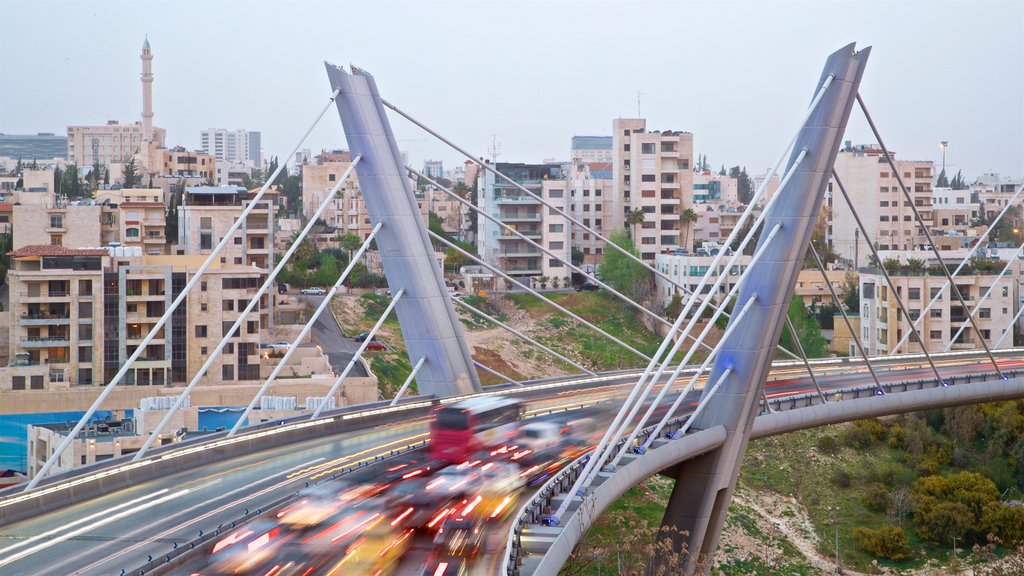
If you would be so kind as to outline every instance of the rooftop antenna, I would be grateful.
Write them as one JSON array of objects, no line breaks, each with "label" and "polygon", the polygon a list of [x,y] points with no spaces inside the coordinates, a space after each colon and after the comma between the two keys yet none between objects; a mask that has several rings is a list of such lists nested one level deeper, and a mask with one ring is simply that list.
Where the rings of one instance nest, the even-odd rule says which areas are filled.
[{"label": "rooftop antenna", "polygon": [[642,93],[638,90],[636,94],[637,94],[637,118],[642,118],[641,112],[641,108],[640,104],[641,98]]},{"label": "rooftop antenna", "polygon": [[496,139],[496,135],[492,133],[492,141],[491,145],[488,149],[488,152],[492,159],[492,163],[496,163],[496,159],[501,153],[500,145]]}]

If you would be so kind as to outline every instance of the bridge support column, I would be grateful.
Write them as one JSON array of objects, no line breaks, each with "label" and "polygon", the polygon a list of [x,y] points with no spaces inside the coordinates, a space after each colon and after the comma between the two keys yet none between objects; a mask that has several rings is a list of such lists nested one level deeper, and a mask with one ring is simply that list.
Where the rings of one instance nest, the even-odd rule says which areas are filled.
[{"label": "bridge support column", "polygon": [[347,142],[353,154],[363,156],[356,169],[363,198],[372,224],[387,222],[375,239],[392,293],[405,289],[404,297],[397,303],[396,311],[410,358],[426,358],[416,379],[421,392],[443,397],[480,391],[480,383],[432,246],[373,77],[369,74],[353,67],[351,75],[341,67],[325,64],[332,89],[341,90],[336,100]]},{"label": "bridge support column", "polygon": [[[795,280],[807,251],[811,234],[858,89],[870,49],[857,52],[851,43],[827,58],[816,92],[830,75],[834,77],[831,86],[803,127],[793,149],[789,165],[805,149],[808,154],[766,215],[762,230],[770,230],[781,222],[780,235],[766,250],[738,294],[737,302],[746,302],[756,294],[757,300],[743,320],[743,329],[734,330],[724,341],[706,381],[715,382],[726,369],[733,369],[692,426],[701,430],[722,424],[727,432],[727,439],[720,448],[678,466],[675,470],[676,483],[661,525],[667,529],[659,538],[670,537],[677,552],[686,544],[685,570],[687,574],[708,572],[717,547],[761,395],[762,389],[793,293]],[[665,554],[654,559],[655,566],[674,560]]]}]

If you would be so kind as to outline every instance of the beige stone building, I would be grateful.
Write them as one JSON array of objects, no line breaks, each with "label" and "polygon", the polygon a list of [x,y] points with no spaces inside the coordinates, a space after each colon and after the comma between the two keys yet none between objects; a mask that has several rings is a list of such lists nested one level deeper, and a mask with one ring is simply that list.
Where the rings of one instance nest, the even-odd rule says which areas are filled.
[{"label": "beige stone building", "polygon": [[616,200],[621,198],[622,211],[615,210],[606,226],[613,228],[624,228],[625,211],[639,209],[645,213],[645,221],[636,227],[634,241],[643,259],[653,265],[655,255],[663,249],[679,246],[681,241],[679,213],[693,205],[693,133],[674,131],[647,131],[645,119],[615,119],[613,123],[613,195]]},{"label": "beige stone building", "polygon": [[[827,212],[829,216],[827,240],[837,254],[857,267],[867,263],[869,249],[866,242],[872,242],[881,250],[908,250],[920,244],[924,238],[920,227],[914,219],[913,210],[902,193],[898,182],[881,150],[873,145],[847,146],[836,155],[835,170],[853,201],[867,231],[866,239],[857,229],[857,225],[834,180],[830,180],[825,200]],[[915,208],[919,211],[926,226],[932,228],[932,183],[934,176],[933,161],[895,160],[895,165],[908,189]]]},{"label": "beige stone building", "polygon": [[[820,271],[816,269],[802,269],[798,274],[794,295],[800,297],[806,307],[817,305],[836,305],[827,285]],[[837,295],[841,295],[847,272],[842,270],[828,270],[826,273],[828,280]]]},{"label": "beige stone building", "polygon": [[106,242],[102,231],[103,214],[111,209],[92,201],[72,201],[47,193],[44,199],[49,201],[41,204],[23,204],[14,206],[13,219],[15,232],[12,247],[16,250],[25,246],[38,245],[64,246],[70,248],[94,248],[103,246]]},{"label": "beige stone building", "polygon": [[[226,234],[244,208],[254,199],[258,191],[249,191],[241,187],[217,187],[197,186],[186,187],[181,206],[178,211],[179,223],[178,227],[179,241],[175,251],[179,254],[198,255],[208,255]],[[274,251],[275,221],[278,192],[269,188],[221,255],[222,265],[253,266],[269,271],[274,265]]]},{"label": "beige stone building", "polygon": [[187,177],[192,178],[199,178],[205,181],[214,182],[217,176],[216,165],[216,158],[212,155],[196,151],[190,151],[180,146],[162,151],[162,169],[159,174],[175,178]]},{"label": "beige stone building", "polygon": [[[82,125],[67,127],[68,146],[68,163],[83,167],[92,166],[97,162],[102,166],[108,167],[114,164],[125,164],[133,157],[143,158],[148,154],[147,145],[143,137],[143,126],[141,122],[123,124],[115,120],[110,120],[105,125],[91,126]],[[158,148],[163,148],[166,131],[162,128],[153,127],[153,144]],[[120,175],[120,171],[111,173]]]},{"label": "beige stone building", "polygon": [[[612,171],[613,163],[609,161],[588,162],[584,161],[575,161],[570,167],[568,178],[569,197],[568,202],[569,213],[600,234],[606,237],[613,229],[609,223],[615,218],[609,216],[621,208],[621,203],[615,201],[613,193]],[[604,242],[594,235],[580,228],[572,226],[572,247],[583,252],[583,264],[596,265],[600,263],[605,249]],[[593,155],[599,151],[590,149],[579,152],[581,156]],[[577,137],[572,140],[577,145]]]},{"label": "beige stone building", "polygon": [[[945,349],[959,329],[967,325],[961,335],[952,341],[951,351],[980,349],[979,339],[983,339],[992,348],[1006,330],[1011,330],[1010,322],[1016,310],[1015,299],[1016,285],[1009,277],[999,277],[995,273],[974,276],[962,275],[956,277],[956,285],[971,310],[992,285],[996,286],[989,297],[973,316],[981,333],[976,333],[958,299],[947,290],[916,326],[929,351],[941,351]],[[921,346],[910,338],[898,351],[893,349],[909,330],[909,321],[903,314],[880,273],[861,273],[859,280],[860,298],[860,335],[865,346],[871,354],[905,353],[919,351]],[[891,276],[912,320],[916,318],[947,281],[944,275],[907,275],[898,273]]]}]

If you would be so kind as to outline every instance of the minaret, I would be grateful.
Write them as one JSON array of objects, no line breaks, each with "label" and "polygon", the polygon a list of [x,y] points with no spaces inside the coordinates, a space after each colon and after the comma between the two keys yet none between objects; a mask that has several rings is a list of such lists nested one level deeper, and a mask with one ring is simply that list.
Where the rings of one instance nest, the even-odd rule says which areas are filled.
[{"label": "minaret", "polygon": [[142,48],[142,52],[140,57],[142,61],[142,71],[141,78],[143,89],[143,109],[142,113],[143,139],[144,142],[151,142],[153,138],[152,117],[153,119],[152,102],[152,84],[153,80],[152,67],[152,55],[147,35]]}]

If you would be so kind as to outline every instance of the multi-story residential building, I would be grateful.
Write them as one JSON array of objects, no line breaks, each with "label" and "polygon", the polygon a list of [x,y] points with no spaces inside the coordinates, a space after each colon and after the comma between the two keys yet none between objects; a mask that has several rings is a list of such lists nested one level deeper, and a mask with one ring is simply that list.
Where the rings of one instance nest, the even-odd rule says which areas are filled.
[{"label": "multi-story residential building", "polygon": [[248,131],[243,129],[231,130],[216,128],[210,128],[200,131],[201,151],[214,156],[216,160],[236,164],[246,164],[251,167],[261,167],[261,133],[256,131]]},{"label": "multi-story residential building", "polygon": [[[587,162],[582,160],[573,162],[570,166],[568,181],[569,191],[568,208],[571,215],[603,236],[607,235],[611,228],[605,223],[609,221],[609,215],[621,213],[621,203],[617,202],[612,192],[613,188],[612,177],[613,168],[611,161],[599,161]],[[604,241],[583,229],[570,224],[572,231],[572,247],[583,252],[583,264],[594,265],[599,264],[604,253]],[[574,137],[574,146],[579,145],[576,139],[589,137]]]},{"label": "multi-story residential building", "polygon": [[443,162],[440,160],[425,160],[422,173],[427,176],[433,179],[436,179],[444,177],[444,173]]},{"label": "multi-story residential building", "polygon": [[738,188],[738,183],[736,178],[721,175],[708,171],[693,173],[693,204],[711,204],[735,207],[739,205],[737,192]]},{"label": "multi-story residential building", "polygon": [[[477,203],[480,209],[555,252],[563,260],[568,260],[571,251],[568,221],[503,179],[496,178],[489,170],[481,173],[481,185]],[[552,258],[482,216],[477,215],[477,245],[481,258],[512,276],[521,279],[543,276],[563,278],[570,272],[558,259]],[[537,195],[542,197],[564,210],[567,206],[568,184],[563,178],[562,168],[558,165],[543,164],[497,163],[495,169]]]},{"label": "multi-story residential building", "polygon": [[688,234],[688,245],[700,248],[706,243],[724,243],[735,228],[742,214],[744,209],[738,206],[730,207],[723,204],[696,204],[693,209],[699,219],[695,222],[689,225],[689,231],[687,224],[681,223],[681,235],[685,241]]},{"label": "multi-story residential building", "polygon": [[[1024,184],[1024,178],[1018,177],[1004,177],[997,173],[986,173],[976,179],[974,183],[970,185],[970,189],[976,202],[980,203],[983,208],[985,217],[992,218],[1002,210]],[[1021,204],[1024,200],[1018,198],[1016,203]]]},{"label": "multi-story residential building", "polygon": [[806,269],[799,271],[795,287],[794,295],[800,298],[806,307],[818,305],[835,305],[828,286],[829,283],[838,295],[842,293],[842,285],[845,281],[847,271],[841,270],[826,270],[826,276],[829,281],[827,285],[819,269]]},{"label": "multi-story residential building", "polygon": [[[938,248],[943,251],[972,246],[984,232],[984,228],[977,226],[981,211],[980,204],[972,201],[975,197],[969,189],[957,190],[949,188],[934,188],[932,196],[932,212],[933,226],[930,230],[933,240]],[[920,243],[927,243],[927,238],[922,238]]]},{"label": "multi-story residential building", "polygon": [[163,169],[161,173],[166,176],[179,177],[201,178],[205,181],[213,181],[216,177],[216,160],[214,156],[196,151],[189,151],[180,145],[171,149],[163,151]]},{"label": "multi-story residential building", "polygon": [[781,183],[780,177],[778,173],[774,174],[770,180],[765,184],[768,172],[751,177],[752,195],[763,185],[766,186],[761,198],[760,204],[764,204],[776,194]]},{"label": "multi-story residential building", "polygon": [[[968,312],[950,290],[943,291],[942,295],[916,326],[929,351],[943,351],[962,326],[967,328],[952,342],[951,350],[969,350],[980,348],[979,337],[991,348],[1010,326],[1016,308],[1014,294],[1017,288],[1008,276],[1001,277],[994,273],[989,274],[957,275],[955,282],[968,307],[974,309],[982,296],[995,284],[996,288],[973,316],[981,333],[976,333],[967,316]],[[860,336],[869,354],[879,354],[919,352],[921,348],[911,335],[899,350],[895,350],[896,345],[910,329],[908,319],[902,313],[883,277],[877,270],[862,269],[859,278],[860,301]],[[917,319],[928,304],[940,291],[946,282],[946,277],[940,273],[934,275],[918,273],[897,272],[890,275],[911,319]]]},{"label": "multi-story residential building", "polygon": [[[178,211],[179,254],[206,255],[221,241],[240,213],[256,195],[256,191],[249,191],[239,187],[199,187],[186,187],[181,206]],[[237,266],[252,266],[268,271],[274,266],[274,221],[278,194],[276,189],[268,189],[257,207],[251,212],[221,256],[221,264]]]},{"label": "multi-story residential building", "polygon": [[249,162],[237,163],[218,160],[215,165],[215,170],[216,176],[214,180],[217,186],[243,186],[246,177],[252,178],[252,173],[254,169]]},{"label": "multi-story residential building", "polygon": [[57,192],[54,188],[54,169],[37,169],[25,168],[22,173],[23,184],[22,189],[27,192],[33,193],[44,192],[52,193]]},{"label": "multi-story residential building", "polygon": [[574,163],[581,162],[585,163],[598,162],[614,162],[613,145],[614,145],[612,136],[573,136],[571,141],[570,158]]},{"label": "multi-story residential building", "polygon": [[[855,199],[858,213],[867,231],[866,239],[857,229],[857,225],[834,180],[830,180],[825,200],[828,223],[827,240],[839,256],[857,265],[866,263],[869,251],[866,242],[872,242],[881,250],[906,250],[918,245],[923,238],[921,227],[915,220],[913,210],[901,191],[899,184],[880,148],[873,145],[847,146],[838,153],[835,163],[835,170],[851,199]],[[934,177],[933,161],[895,160],[895,164],[916,208],[920,213],[926,227],[932,227],[932,181]]]},{"label": "multi-story residential building", "polygon": [[709,295],[714,282],[724,274],[725,278],[713,298],[717,301],[722,301],[749,265],[752,257],[748,255],[740,255],[731,267],[726,271],[727,259],[723,258],[715,269],[710,269],[715,256],[698,256],[685,253],[679,249],[670,249],[656,255],[655,268],[672,280],[674,284],[660,276],[656,277],[657,302],[661,308],[666,307],[680,284],[691,291],[696,291],[702,278],[711,270],[712,274],[708,281],[699,292],[704,295]]},{"label": "multi-story residential building", "polygon": [[679,213],[693,205],[693,173],[691,169],[693,156],[693,133],[673,131],[647,131],[645,119],[615,119],[613,123],[613,149],[615,160],[613,167],[613,193],[616,198],[622,198],[623,212],[614,216],[610,225],[614,228],[622,228],[626,211],[643,210],[645,221],[630,232],[635,234],[633,240],[645,261],[653,265],[657,253],[666,248],[678,246],[681,242]]},{"label": "multi-story residential building", "polygon": [[69,248],[94,248],[106,245],[103,232],[103,221],[113,222],[111,218],[104,218],[105,213],[112,213],[111,208],[90,200],[84,201],[69,201],[65,198],[45,193],[40,195],[43,202],[36,204],[15,204],[13,212],[13,218],[15,233],[12,247],[16,250],[23,247],[34,245],[44,245],[63,246]]}]

